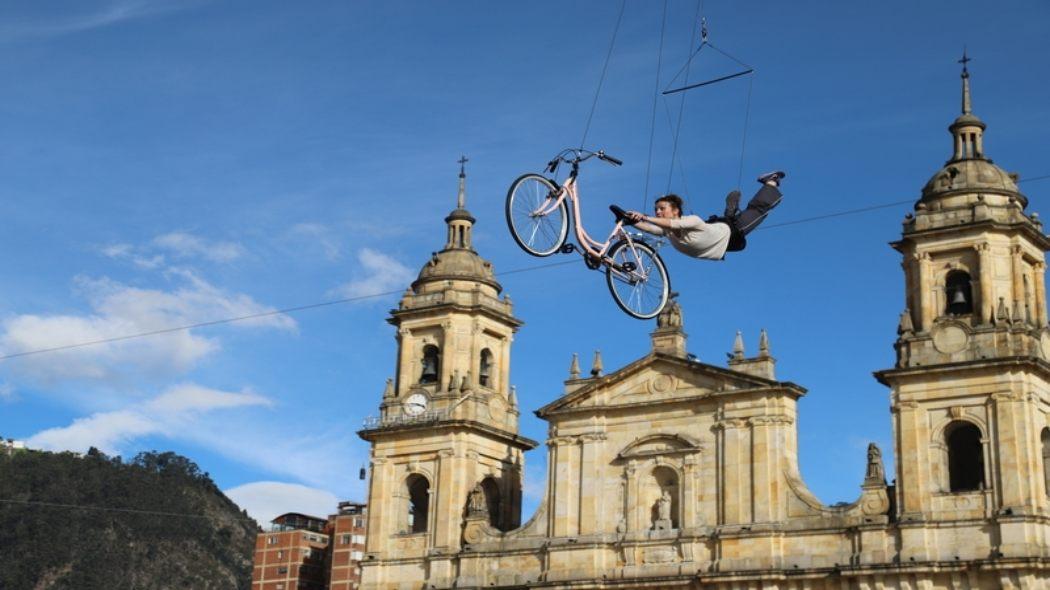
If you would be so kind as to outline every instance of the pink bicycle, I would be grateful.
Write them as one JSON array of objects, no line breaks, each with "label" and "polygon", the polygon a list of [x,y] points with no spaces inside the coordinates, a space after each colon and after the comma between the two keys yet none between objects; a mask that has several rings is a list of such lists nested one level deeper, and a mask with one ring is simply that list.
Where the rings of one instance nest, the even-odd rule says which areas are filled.
[{"label": "pink bicycle", "polygon": [[[596,152],[580,149],[565,149],[547,164],[547,172],[553,175],[561,163],[571,164],[571,171],[562,185],[542,175],[532,173],[521,176],[510,187],[506,202],[506,218],[512,237],[521,248],[533,256],[544,257],[558,252],[569,253],[579,250],[587,267],[593,270],[604,268],[609,290],[617,305],[628,314],[639,319],[649,319],[658,315],[666,303],[670,292],[670,280],[666,267],[654,248],[643,239],[641,234],[630,234],[622,226],[632,224],[625,216],[624,210],[614,205],[609,207],[616,217],[616,222],[606,241],[599,241],[588,235],[583,226],[580,210],[577,182],[580,163],[594,157],[618,166],[623,163],[600,150]],[[566,200],[572,203],[572,214],[578,246],[566,242],[569,224],[569,209]]]}]

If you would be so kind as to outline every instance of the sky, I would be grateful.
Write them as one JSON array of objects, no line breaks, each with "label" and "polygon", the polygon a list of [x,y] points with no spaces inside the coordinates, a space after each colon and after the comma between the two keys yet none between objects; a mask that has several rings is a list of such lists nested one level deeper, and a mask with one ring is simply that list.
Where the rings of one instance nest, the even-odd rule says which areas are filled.
[{"label": "sky", "polygon": [[[767,329],[779,378],[806,387],[798,423],[801,474],[814,493],[828,504],[858,498],[868,442],[878,442],[893,467],[888,392],[871,374],[894,365],[893,343],[904,297],[899,255],[891,249],[909,203],[952,153],[948,126],[960,111],[959,63],[964,44],[969,55],[974,112],[986,122],[985,150],[1002,168],[1020,173],[1030,211],[1040,211],[1050,194],[1045,138],[1050,131],[1049,4],[1041,0],[1010,2],[794,2],[705,0],[710,43],[756,70],[752,75],[657,99],[696,48],[697,2],[637,2],[615,2],[335,2],[102,0],[2,4],[0,15],[0,357],[242,316],[253,319],[0,360],[0,434],[40,449],[84,451],[91,446],[129,458],[144,450],[172,450],[190,457],[261,523],[284,511],[331,514],[339,500],[364,501],[368,446],[356,435],[393,373],[396,345],[387,314],[399,294],[444,240],[444,217],[455,205],[460,156],[467,161],[467,206],[477,219],[474,247],[494,265],[499,279],[525,324],[515,338],[511,369],[522,409],[521,434],[543,442],[547,425],[531,413],[561,395],[573,352],[587,364],[599,348],[608,373],[648,353],[653,323],[629,319],[609,299],[603,277],[566,257],[538,261],[517,250],[502,219],[506,189],[519,174],[538,171],[559,149],[584,144],[625,160],[621,168],[588,162],[580,179],[585,224],[595,235],[611,224],[607,204],[647,210],[660,192],[677,191],[698,215],[718,212],[726,192],[739,186],[748,197],[758,173],[784,169],[784,200],[742,252],[716,264],[662,251],[682,306],[689,350],[702,361],[723,366],[738,329],[752,355],[761,329]],[[526,455],[525,522],[540,499],[546,469],[543,447]],[[707,48],[688,65],[691,82],[739,71],[740,65]],[[280,315],[268,312],[344,299],[354,300]],[[884,205],[864,213],[827,215]]]}]

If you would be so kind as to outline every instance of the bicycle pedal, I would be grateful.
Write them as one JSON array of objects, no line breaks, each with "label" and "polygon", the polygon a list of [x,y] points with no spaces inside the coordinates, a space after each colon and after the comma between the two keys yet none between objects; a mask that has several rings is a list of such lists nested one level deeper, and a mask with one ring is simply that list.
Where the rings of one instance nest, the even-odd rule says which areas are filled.
[{"label": "bicycle pedal", "polygon": [[586,266],[591,270],[596,270],[601,267],[601,261],[597,258],[588,253],[584,254],[584,261]]},{"label": "bicycle pedal", "polygon": [[566,243],[560,248],[560,252],[564,254],[570,254],[575,251],[575,245],[571,243]]},{"label": "bicycle pedal", "polygon": [[637,266],[634,262],[627,261],[622,264],[622,267],[625,272],[632,272],[636,270]]}]

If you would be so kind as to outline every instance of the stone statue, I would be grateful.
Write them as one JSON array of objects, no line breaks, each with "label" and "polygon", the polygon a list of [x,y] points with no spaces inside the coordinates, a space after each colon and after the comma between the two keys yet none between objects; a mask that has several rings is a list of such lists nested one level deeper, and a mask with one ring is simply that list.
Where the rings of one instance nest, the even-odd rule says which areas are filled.
[{"label": "stone statue", "polygon": [[655,505],[657,517],[653,525],[653,530],[673,530],[673,525],[671,518],[671,509],[672,499],[669,491],[664,490]]},{"label": "stone statue", "polygon": [[867,453],[867,457],[866,482],[881,483],[885,483],[885,476],[884,467],[881,455],[881,451],[875,443],[869,443]]},{"label": "stone statue", "polygon": [[664,490],[661,497],[658,501],[658,515],[661,520],[670,520],[671,504],[671,497],[669,491]]},{"label": "stone statue", "polygon": [[657,317],[657,322],[658,328],[680,328],[682,325],[682,318],[681,309],[676,299],[671,298]]},{"label": "stone statue", "polygon": [[487,514],[487,507],[484,494],[481,488],[480,483],[473,488],[468,497],[468,515],[474,516],[475,515]]}]

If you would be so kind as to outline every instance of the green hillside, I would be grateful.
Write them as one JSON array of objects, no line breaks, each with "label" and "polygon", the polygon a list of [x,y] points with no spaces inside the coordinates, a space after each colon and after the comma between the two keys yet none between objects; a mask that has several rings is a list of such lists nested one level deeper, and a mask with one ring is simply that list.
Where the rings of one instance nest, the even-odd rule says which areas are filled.
[{"label": "green hillside", "polygon": [[90,589],[249,589],[256,523],[231,502],[192,461],[173,453],[141,453],[128,463],[93,450],[82,458],[69,453],[22,451],[6,456],[0,453],[0,588],[5,590]]}]

